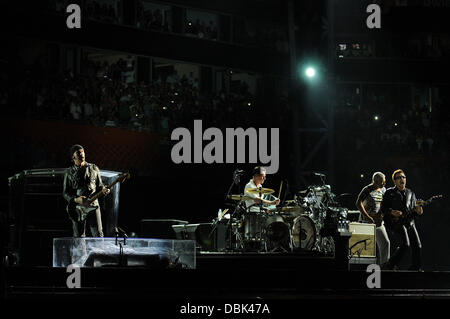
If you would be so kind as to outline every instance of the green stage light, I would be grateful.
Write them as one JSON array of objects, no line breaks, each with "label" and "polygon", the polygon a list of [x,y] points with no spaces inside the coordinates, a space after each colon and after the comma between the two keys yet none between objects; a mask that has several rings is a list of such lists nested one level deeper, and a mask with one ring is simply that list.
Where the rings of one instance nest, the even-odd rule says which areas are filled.
[{"label": "green stage light", "polygon": [[312,67],[307,67],[305,71],[306,76],[309,78],[313,78],[316,74],[316,70]]}]

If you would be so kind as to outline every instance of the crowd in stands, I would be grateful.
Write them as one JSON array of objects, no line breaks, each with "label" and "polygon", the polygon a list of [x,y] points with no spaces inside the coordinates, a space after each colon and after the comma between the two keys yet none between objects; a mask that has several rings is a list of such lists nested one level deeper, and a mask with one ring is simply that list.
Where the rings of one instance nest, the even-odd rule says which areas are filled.
[{"label": "crowd in stands", "polygon": [[382,94],[369,93],[364,98],[358,98],[356,94],[351,94],[342,100],[337,109],[336,126],[340,133],[339,146],[348,150],[352,149],[365,154],[385,154],[389,156],[406,156],[444,154],[448,152],[448,146],[450,128],[449,119],[444,113],[445,107],[450,102],[444,98],[434,102],[430,110],[430,106],[425,102],[421,104],[417,102],[409,105],[407,99],[397,103],[384,99]]},{"label": "crowd in stands", "polygon": [[340,44],[338,44],[336,50],[336,56],[339,58],[363,57],[373,57],[375,56],[373,48],[371,44],[349,43],[350,44],[344,43]]},{"label": "crowd in stands", "polygon": [[450,57],[450,38],[445,36],[429,34],[420,38],[408,38],[406,37],[394,39],[388,39],[374,43],[341,43],[336,46],[336,57],[341,58],[367,58],[371,57],[382,58],[424,59],[437,59],[445,57]]},{"label": "crowd in stands", "polygon": [[[274,26],[268,25],[264,22],[252,22],[251,26],[247,25],[241,28],[238,24],[234,25],[234,41],[246,45],[254,45],[271,48],[281,53],[288,53],[289,49],[287,30],[279,26]],[[146,7],[146,2],[142,0],[136,1],[136,26],[143,29],[164,32],[173,32],[172,26],[171,15],[166,13],[163,7],[159,8],[154,6],[152,8]],[[116,24],[122,23],[122,17],[119,12],[120,2],[117,0],[111,0],[110,3],[96,0],[85,0],[81,3],[86,7],[86,16],[89,19]],[[184,22],[186,35],[210,40],[219,40],[218,27],[217,22],[213,20],[191,19],[186,18]],[[60,13],[66,13],[66,7],[72,2],[68,0],[49,0],[49,8]],[[171,11],[170,6],[166,10]],[[228,39],[221,39],[227,41]]]},{"label": "crowd in stands", "polygon": [[212,21],[206,22],[199,19],[196,19],[194,23],[194,21],[186,20],[185,27],[185,31],[187,35],[191,35],[203,39],[217,40],[218,38],[218,34],[217,25]]},{"label": "crowd in stands", "polygon": [[153,9],[145,8],[143,1],[137,1],[136,19],[136,23],[137,27],[149,30],[165,32],[171,32],[172,30],[171,24],[167,16],[163,16],[163,13],[161,9]]},{"label": "crowd in stands", "polygon": [[288,38],[287,29],[280,26],[274,26],[263,24],[261,26],[260,22],[254,21],[250,22],[246,21],[240,28],[237,24],[235,27],[234,36],[236,42],[244,44],[271,48],[281,53],[289,53],[289,45]]},{"label": "crowd in stands", "polygon": [[108,23],[117,24],[121,22],[120,16],[117,11],[118,9],[117,5],[118,1],[114,0],[109,3],[101,3],[95,0],[86,0],[85,7],[86,5],[86,13],[88,18],[91,19],[100,21]]},{"label": "crowd in stands", "polygon": [[149,83],[137,83],[133,79],[134,66],[131,62],[120,59],[115,63],[84,61],[80,75],[69,72],[44,78],[40,68],[28,70],[23,81],[16,89],[14,95],[22,108],[16,108],[17,114],[26,114],[27,118],[57,120],[101,126],[121,127],[134,130],[169,133],[175,127],[191,127],[195,119],[203,119],[204,126],[221,128],[230,127],[278,127],[282,121],[290,121],[286,103],[280,102],[277,111],[268,119],[264,112],[258,112],[259,105],[254,95],[250,93],[246,83],[239,81],[233,84],[229,92],[222,91],[217,93],[200,91],[198,79],[194,78],[193,74],[180,76],[175,71],[167,76],[160,75],[157,79]]},{"label": "crowd in stands", "polygon": [[397,39],[386,49],[383,51],[388,51],[385,55],[403,58],[428,59],[437,59],[445,57],[450,57],[450,37],[445,35],[433,34],[426,34],[422,36],[414,38],[405,38]]},{"label": "crowd in stands", "polygon": [[[112,126],[156,132],[169,132],[175,127],[192,125],[194,119],[202,119],[205,126],[222,128],[229,127],[275,127],[273,123],[290,123],[287,103],[280,100],[277,106],[270,105],[276,116],[267,117],[264,113],[256,111],[261,107],[261,101],[251,94],[245,82],[234,82],[229,92],[201,92],[199,86],[199,82],[192,74],[180,76],[175,72],[167,76],[160,75],[149,83],[137,83],[134,79],[134,62],[120,59],[115,63],[84,61],[80,75],[69,72],[45,78],[41,68],[35,66],[27,71],[22,82],[12,94],[24,109],[16,108],[20,113],[32,118],[43,118],[76,122],[102,126]],[[427,154],[447,152],[450,128],[450,120],[444,111],[450,99],[441,93],[441,100],[434,100],[432,106],[416,102],[409,106],[407,99],[390,100],[380,92],[365,88],[363,97],[353,89],[339,99],[336,111],[336,124],[338,149],[360,152],[388,152],[392,155],[413,154]],[[0,92],[0,103],[4,104],[9,96],[3,88]]]}]

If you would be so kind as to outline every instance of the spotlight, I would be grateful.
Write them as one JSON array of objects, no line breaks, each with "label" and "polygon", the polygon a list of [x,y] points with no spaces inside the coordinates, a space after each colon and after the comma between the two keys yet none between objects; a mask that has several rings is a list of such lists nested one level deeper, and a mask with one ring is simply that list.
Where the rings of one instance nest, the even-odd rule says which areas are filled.
[{"label": "spotlight", "polygon": [[377,115],[375,115],[374,118],[375,121],[378,121],[379,120],[379,116]]},{"label": "spotlight", "polygon": [[364,178],[364,174],[361,174],[360,177],[363,178]]},{"label": "spotlight", "polygon": [[297,70],[299,78],[301,79],[313,87],[314,86],[320,84],[321,81],[323,76],[323,68],[321,65],[320,61],[316,61],[311,59],[308,60],[310,61],[304,61],[299,63]]},{"label": "spotlight", "polygon": [[311,78],[315,76],[316,72],[316,70],[312,67],[308,67],[307,69],[306,67],[305,73],[307,77]]},{"label": "spotlight", "polygon": [[397,127],[398,125],[398,123],[394,123],[394,126]]}]

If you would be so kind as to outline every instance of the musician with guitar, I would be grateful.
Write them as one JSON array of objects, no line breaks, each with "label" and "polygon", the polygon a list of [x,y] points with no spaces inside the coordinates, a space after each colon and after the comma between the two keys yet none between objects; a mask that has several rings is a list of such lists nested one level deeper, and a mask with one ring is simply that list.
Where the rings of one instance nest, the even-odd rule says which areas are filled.
[{"label": "musician with guitar", "polygon": [[383,196],[386,190],[384,186],[386,181],[385,176],[382,172],[375,172],[372,177],[372,183],[364,187],[361,191],[356,201],[356,206],[361,213],[362,222],[376,224],[376,245],[378,252],[378,264],[382,266],[382,267],[388,262],[390,254],[390,241],[384,225],[380,209]]},{"label": "musician with guitar", "polygon": [[412,263],[409,270],[413,270],[422,271],[422,245],[414,221],[416,217],[423,214],[423,208],[418,205],[414,192],[406,187],[406,176],[403,170],[399,169],[393,172],[392,177],[395,186],[386,190],[381,206],[381,211],[383,214],[386,227],[391,231],[400,235],[401,240],[401,244],[392,255],[388,263],[389,265],[388,269],[396,269],[401,259],[410,247],[412,248]]},{"label": "musician with guitar", "polygon": [[73,237],[86,237],[86,226],[89,226],[92,237],[103,237],[103,232],[100,207],[98,201],[99,195],[106,195],[110,193],[110,189],[104,186],[101,177],[99,168],[94,164],[86,162],[84,149],[81,145],[75,144],[70,149],[70,154],[74,165],[68,168],[64,176],[63,195],[68,203],[67,210],[70,219],[73,225]]}]

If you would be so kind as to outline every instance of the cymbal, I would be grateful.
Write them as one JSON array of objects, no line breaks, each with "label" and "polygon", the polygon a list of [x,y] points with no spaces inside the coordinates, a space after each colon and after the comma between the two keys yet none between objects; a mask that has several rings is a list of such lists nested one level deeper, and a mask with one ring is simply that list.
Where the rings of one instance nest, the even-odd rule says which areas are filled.
[{"label": "cymbal", "polygon": [[228,195],[228,199],[235,200],[235,201],[248,200],[252,200],[255,198],[247,195],[242,195],[238,194],[236,195]]},{"label": "cymbal", "polygon": [[313,190],[317,192],[324,191],[330,189],[330,186],[328,185],[324,185],[322,186],[315,186],[314,185]]},{"label": "cymbal", "polygon": [[287,207],[282,207],[280,211],[282,212],[289,213],[301,213],[303,211],[302,207],[298,206],[285,206]]},{"label": "cymbal", "polygon": [[245,191],[248,193],[251,194],[271,194],[275,192],[273,189],[265,188],[251,188]]}]

